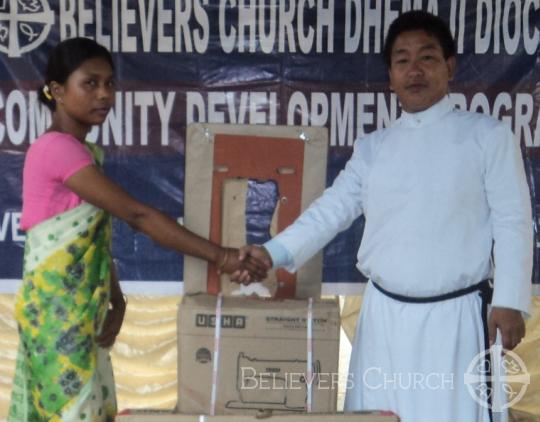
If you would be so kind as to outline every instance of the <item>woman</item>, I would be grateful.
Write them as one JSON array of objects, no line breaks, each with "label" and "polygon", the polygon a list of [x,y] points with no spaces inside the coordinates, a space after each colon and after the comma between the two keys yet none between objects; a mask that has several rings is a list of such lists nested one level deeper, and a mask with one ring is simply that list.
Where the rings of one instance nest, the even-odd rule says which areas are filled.
[{"label": "woman", "polygon": [[[46,81],[39,98],[53,111],[52,126],[28,148],[23,175],[23,207],[21,226],[27,233],[24,258],[23,283],[16,302],[16,311],[20,340],[9,421],[113,421],[116,411],[115,391],[112,368],[107,348],[113,344],[122,324],[126,305],[116,274],[110,251],[111,228],[109,214],[121,219],[162,246],[214,262],[220,271],[230,273],[240,268],[237,250],[222,248],[179,226],[175,221],[156,209],[139,202],[107,178],[100,169],[102,154],[98,148],[84,140],[92,126],[103,122],[114,103],[115,93],[114,67],[111,55],[105,48],[87,38],[75,38],[61,42],[51,51],[46,71]],[[265,270],[252,267],[253,274],[262,278]]]}]

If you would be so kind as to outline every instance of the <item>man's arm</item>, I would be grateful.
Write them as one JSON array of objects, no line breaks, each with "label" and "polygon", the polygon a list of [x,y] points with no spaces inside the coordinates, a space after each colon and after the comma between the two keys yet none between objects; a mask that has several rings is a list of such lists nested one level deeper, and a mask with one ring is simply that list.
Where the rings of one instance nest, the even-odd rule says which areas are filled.
[{"label": "man's arm", "polygon": [[327,188],[321,197],[317,198],[293,223],[270,241],[277,242],[291,255],[292,259],[279,265],[274,261],[274,267],[283,266],[288,272],[295,272],[339,233],[348,228],[363,212],[363,190],[364,176],[368,171],[368,166],[371,158],[374,135],[355,141],[353,154],[343,169],[335,179],[331,187]]},{"label": "man's arm", "polygon": [[497,329],[501,331],[502,345],[504,349],[511,350],[517,346],[525,335],[525,325],[522,312],[518,310],[508,308],[494,307],[491,312],[488,323],[489,339],[490,346],[496,342]]},{"label": "man's arm", "polygon": [[505,125],[500,124],[492,131],[485,144],[485,188],[490,211],[494,243],[493,255],[495,264],[494,277],[494,291],[491,312],[488,323],[490,342],[494,343],[497,329],[501,332],[503,348],[512,350],[526,333],[522,314],[530,311],[533,238],[533,229],[530,196],[523,166],[523,161],[519,147],[510,129]]},{"label": "man's arm", "polygon": [[[268,268],[284,268],[290,272],[295,272],[320,249],[333,239],[336,234],[346,229],[363,211],[362,196],[362,182],[373,153],[373,134],[369,137],[355,142],[353,154],[343,170],[339,173],[331,187],[325,190],[324,194],[316,200],[309,207],[293,224],[261,247],[256,245],[249,245],[240,249],[240,259],[243,263],[245,268],[252,266],[264,266]],[[232,281],[248,283],[254,280],[245,270],[233,273],[231,277]]]}]

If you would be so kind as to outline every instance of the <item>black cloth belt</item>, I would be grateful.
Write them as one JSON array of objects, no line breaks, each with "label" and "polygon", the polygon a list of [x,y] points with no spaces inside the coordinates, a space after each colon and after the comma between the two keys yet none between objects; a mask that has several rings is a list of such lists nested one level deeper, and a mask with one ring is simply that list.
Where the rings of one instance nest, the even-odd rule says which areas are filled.
[{"label": "black cloth belt", "polygon": [[[439,295],[427,297],[414,297],[402,295],[390,292],[371,279],[371,282],[375,288],[385,295],[397,301],[409,303],[430,303],[443,301],[456,298],[478,291],[482,301],[481,314],[483,324],[484,338],[484,346],[486,351],[490,349],[488,327],[488,306],[491,302],[493,292],[492,279],[486,279],[476,284],[456,291]],[[488,352],[484,361],[485,366],[485,370],[488,375],[486,378],[487,390],[489,392],[493,391],[490,379],[491,369],[491,364],[490,355]],[[490,394],[488,400],[489,420],[493,422],[492,408],[492,394]]]},{"label": "black cloth belt", "polygon": [[[439,295],[426,297],[412,297],[394,293],[387,290],[372,280],[371,281],[375,288],[387,296],[398,301],[409,303],[429,303],[443,301],[460,297],[466,295],[475,291],[479,291],[483,301],[486,300],[487,304],[491,303],[492,292],[491,281],[489,278],[474,285],[455,291]],[[487,312],[487,305],[486,310]]]}]

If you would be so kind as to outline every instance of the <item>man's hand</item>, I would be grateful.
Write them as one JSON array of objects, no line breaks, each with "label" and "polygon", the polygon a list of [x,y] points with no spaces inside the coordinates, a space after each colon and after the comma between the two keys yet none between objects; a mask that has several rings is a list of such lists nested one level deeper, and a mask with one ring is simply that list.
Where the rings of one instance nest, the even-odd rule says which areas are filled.
[{"label": "man's hand", "polygon": [[[264,261],[254,258],[248,257],[240,250],[233,248],[223,248],[220,259],[220,265],[218,270],[220,273],[235,274],[242,274],[243,276],[242,280],[245,284],[257,280],[264,280],[267,276],[267,272],[271,265],[267,265]],[[235,279],[231,276],[231,281],[238,281]]]},{"label": "man's hand", "polygon": [[231,281],[246,284],[248,284],[254,281],[259,281],[267,277],[258,277],[254,269],[264,269],[265,273],[272,268],[272,260],[268,252],[264,247],[253,245],[247,245],[239,249],[239,259],[242,263],[241,268],[231,274]]},{"label": "man's hand", "polygon": [[490,346],[494,344],[496,339],[497,328],[500,330],[502,339],[502,345],[504,349],[513,350],[525,335],[525,324],[521,312],[517,310],[513,309],[498,307],[493,307],[488,320],[488,329]]}]

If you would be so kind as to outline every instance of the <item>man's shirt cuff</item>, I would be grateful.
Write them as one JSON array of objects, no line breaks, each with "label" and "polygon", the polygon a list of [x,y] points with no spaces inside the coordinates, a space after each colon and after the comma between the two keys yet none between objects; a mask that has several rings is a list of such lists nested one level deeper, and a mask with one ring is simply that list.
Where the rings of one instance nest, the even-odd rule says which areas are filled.
[{"label": "man's shirt cuff", "polygon": [[290,252],[278,241],[274,239],[272,239],[262,245],[268,252],[271,257],[273,264],[273,268],[277,268],[288,267],[294,263],[293,258]]}]

